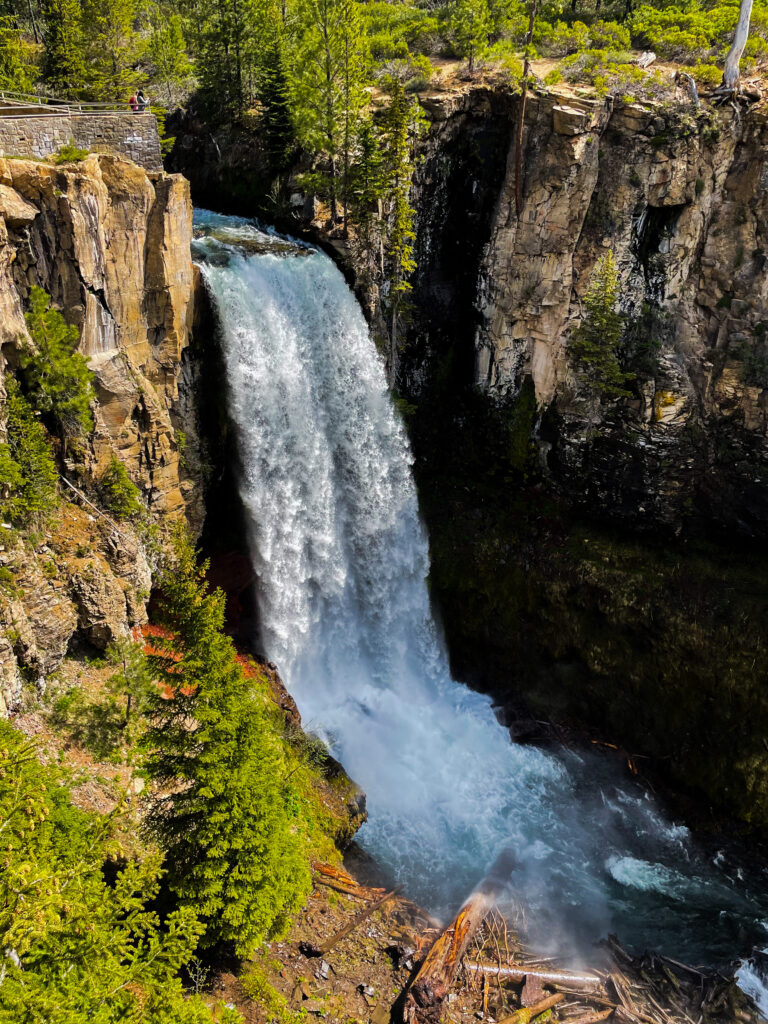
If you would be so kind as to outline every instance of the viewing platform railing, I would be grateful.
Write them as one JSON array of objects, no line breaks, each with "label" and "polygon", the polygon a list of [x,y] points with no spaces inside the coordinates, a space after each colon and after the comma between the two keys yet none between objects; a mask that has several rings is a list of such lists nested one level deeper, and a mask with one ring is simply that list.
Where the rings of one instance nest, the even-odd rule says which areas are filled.
[{"label": "viewing platform railing", "polygon": [[17,117],[40,117],[80,115],[92,114],[97,115],[130,113],[131,109],[128,103],[104,102],[89,102],[77,100],[65,100],[39,95],[0,90],[0,117],[8,118]]}]

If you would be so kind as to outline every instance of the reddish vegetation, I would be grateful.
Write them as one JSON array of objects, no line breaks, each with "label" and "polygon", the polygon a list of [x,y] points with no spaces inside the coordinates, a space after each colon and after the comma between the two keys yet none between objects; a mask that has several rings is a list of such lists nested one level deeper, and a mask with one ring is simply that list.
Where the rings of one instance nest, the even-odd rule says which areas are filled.
[{"label": "reddish vegetation", "polygon": [[[140,628],[140,637],[136,637],[137,641],[142,637],[144,641],[144,654],[161,658],[167,663],[177,663],[181,661],[181,655],[177,652],[162,644],[153,643],[152,639],[168,641],[173,638],[173,633],[161,626],[149,623]],[[162,685],[161,695],[164,699],[171,700],[175,695],[174,690],[167,683]],[[187,697],[195,692],[195,687],[181,687],[180,692]],[[166,664],[166,671],[171,674],[176,670],[172,664]]]}]

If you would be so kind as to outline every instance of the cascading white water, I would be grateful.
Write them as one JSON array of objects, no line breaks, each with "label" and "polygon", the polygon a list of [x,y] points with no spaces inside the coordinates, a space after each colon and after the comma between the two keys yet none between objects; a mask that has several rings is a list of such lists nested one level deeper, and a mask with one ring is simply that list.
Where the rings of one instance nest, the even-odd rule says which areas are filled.
[{"label": "cascading white water", "polygon": [[453,682],[427,597],[428,549],[418,510],[407,438],[389,399],[382,365],[354,296],[331,260],[314,250],[276,239],[244,221],[200,212],[196,252],[220,315],[233,419],[238,429],[242,472],[241,491],[252,533],[252,550],[258,572],[264,645],[299,704],[306,727],[320,734],[367,793],[370,819],[358,839],[417,898],[438,912],[453,910],[503,848],[512,847],[518,864],[512,881],[531,909],[539,942],[593,941],[613,928],[627,941],[705,962],[720,961],[748,948],[766,914],[722,867],[709,863],[696,852],[686,829],[666,823],[646,794],[617,785],[610,766],[598,758],[565,750],[557,756],[514,744],[495,719],[489,700]]}]

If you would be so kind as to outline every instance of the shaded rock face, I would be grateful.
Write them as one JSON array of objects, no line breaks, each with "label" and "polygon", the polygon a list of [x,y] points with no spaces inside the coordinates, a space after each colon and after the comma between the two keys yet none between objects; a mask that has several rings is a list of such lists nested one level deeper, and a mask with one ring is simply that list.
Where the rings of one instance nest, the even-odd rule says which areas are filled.
[{"label": "shaded rock face", "polygon": [[[704,531],[726,529],[764,538],[768,527],[768,479],[765,466],[768,395],[768,353],[764,343],[768,306],[768,278],[764,272],[768,194],[765,157],[768,135],[765,112],[753,109],[739,122],[731,112],[662,112],[633,105],[584,107],[580,126],[573,110],[565,133],[562,108],[539,96],[526,113],[523,207],[519,221],[515,212],[512,154],[479,273],[478,306],[481,322],[475,338],[475,384],[496,400],[514,399],[526,377],[532,378],[538,407],[547,411],[539,444],[550,476],[568,497],[588,511],[626,520],[636,527]],[[629,401],[600,404],[568,359],[568,341],[582,314],[582,302],[600,257],[610,249],[616,258],[621,280],[621,309],[626,318],[623,365],[636,375]]]},{"label": "shaded rock face", "polygon": [[[652,759],[640,762],[719,810],[757,825],[768,825],[768,756],[762,738],[768,725],[768,699],[760,682],[768,611],[768,490],[765,407],[768,400],[768,282],[764,269],[768,134],[764,112],[754,108],[735,121],[731,110],[702,113],[600,104],[529,94],[525,126],[521,217],[515,210],[514,139],[520,99],[471,86],[462,97],[436,100],[417,178],[419,268],[414,282],[412,322],[401,347],[394,386],[406,402],[422,508],[431,538],[432,583],[457,677],[493,693],[514,715],[574,722]],[[621,277],[620,305],[626,324],[620,355],[623,369],[634,374],[628,400],[602,403],[568,358],[568,344],[597,263],[611,249]]]},{"label": "shaded rock face", "polygon": [[[81,331],[80,348],[96,378],[95,431],[87,440],[79,472],[86,482],[97,480],[115,455],[143,494],[152,520],[162,525],[185,516],[197,533],[202,526],[203,506],[194,396],[198,369],[182,358],[190,342],[195,284],[190,254],[192,211],[188,185],[179,175],[150,174],[132,163],[110,156],[91,156],[78,164],[59,167],[28,161],[0,159],[0,411],[4,397],[3,376],[16,366],[19,347],[29,343],[24,317],[31,286],[42,286],[51,296],[53,305]],[[152,577],[144,543],[131,526],[100,515],[63,485],[63,500],[42,541],[0,530],[0,561],[5,572],[0,594],[0,715],[12,710],[21,697],[23,681],[43,683],[74,643],[101,649],[145,622]],[[74,467],[65,462],[63,474],[77,484]]]}]

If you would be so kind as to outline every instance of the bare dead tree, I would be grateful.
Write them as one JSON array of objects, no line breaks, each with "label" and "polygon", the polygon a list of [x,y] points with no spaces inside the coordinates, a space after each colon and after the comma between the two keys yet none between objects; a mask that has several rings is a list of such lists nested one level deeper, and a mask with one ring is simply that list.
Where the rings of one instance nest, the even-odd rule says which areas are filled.
[{"label": "bare dead tree", "polygon": [[726,57],[722,82],[717,92],[725,96],[732,96],[739,91],[740,73],[740,61],[749,36],[750,24],[753,0],[741,0],[739,15],[732,44]]}]

